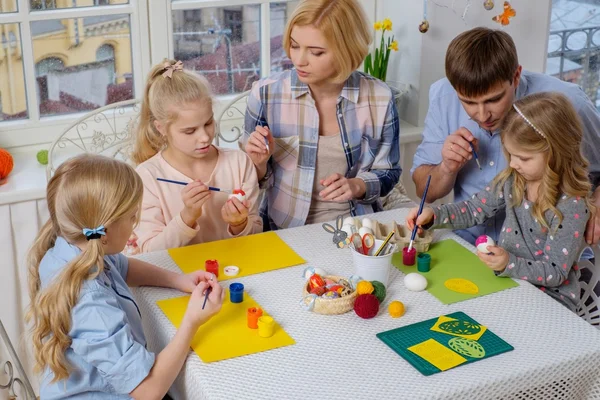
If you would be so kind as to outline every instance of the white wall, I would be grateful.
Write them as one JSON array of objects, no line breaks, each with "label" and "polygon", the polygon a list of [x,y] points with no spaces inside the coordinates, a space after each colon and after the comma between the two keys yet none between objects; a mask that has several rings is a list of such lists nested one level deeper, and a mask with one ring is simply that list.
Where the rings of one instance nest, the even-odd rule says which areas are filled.
[{"label": "white wall", "polygon": [[[445,76],[444,69],[445,52],[450,41],[459,33],[477,26],[484,26],[492,28],[501,28],[499,24],[492,21],[492,17],[502,12],[503,0],[495,0],[495,8],[490,11],[483,9],[483,0],[470,0],[470,6],[464,22],[460,17],[468,0],[435,0],[438,4],[449,6],[454,2],[456,14],[451,9],[437,6],[430,0],[428,4],[428,19],[431,27],[427,33],[421,34],[418,30],[418,26],[422,19],[423,7],[423,0],[376,0],[376,14],[378,20],[388,16],[393,21],[393,32],[400,43],[400,51],[390,56],[390,72],[387,79],[408,83],[414,86],[410,92],[407,105],[401,111],[401,117],[414,125],[422,125],[427,111],[429,86],[435,81]],[[545,67],[548,32],[551,4],[551,0],[513,0],[511,3],[517,14],[504,29],[512,36],[516,44],[521,64],[524,68],[532,71],[543,72]]]}]

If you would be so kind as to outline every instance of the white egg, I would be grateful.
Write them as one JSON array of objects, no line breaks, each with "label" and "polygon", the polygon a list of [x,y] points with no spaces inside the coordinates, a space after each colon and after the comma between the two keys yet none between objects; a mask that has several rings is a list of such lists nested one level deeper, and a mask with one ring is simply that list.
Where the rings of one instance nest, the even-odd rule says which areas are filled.
[{"label": "white egg", "polygon": [[373,234],[373,230],[370,228],[365,227],[361,227],[358,232],[361,237],[365,235],[367,233]]},{"label": "white egg", "polygon": [[240,202],[244,202],[246,198],[246,196],[241,194],[231,194],[227,197],[230,199],[233,198],[237,198]]},{"label": "white egg", "polygon": [[374,226],[372,225],[374,225],[372,220],[368,218],[363,218],[362,221],[362,226],[370,229],[373,230]]},{"label": "white egg", "polygon": [[317,267],[306,267],[304,271],[304,276],[306,280],[310,279],[310,278],[313,274],[317,274],[323,277],[327,275],[325,271],[321,268]]},{"label": "white egg", "polygon": [[343,225],[354,225],[355,223],[355,219],[352,217],[346,217],[343,221]]},{"label": "white egg", "polygon": [[404,280],[404,284],[406,288],[412,291],[421,291],[426,288],[428,283],[425,277],[417,273],[410,273],[405,276]]},{"label": "white egg", "polygon": [[352,225],[348,224],[344,224],[342,228],[342,232],[343,230],[346,234],[347,232],[348,237],[351,237],[353,233],[353,229],[355,229],[353,223]]}]

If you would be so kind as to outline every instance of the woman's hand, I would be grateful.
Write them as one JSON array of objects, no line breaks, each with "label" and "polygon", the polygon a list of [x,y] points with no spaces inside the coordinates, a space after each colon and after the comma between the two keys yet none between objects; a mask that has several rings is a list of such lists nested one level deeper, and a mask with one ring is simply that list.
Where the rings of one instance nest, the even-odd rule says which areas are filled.
[{"label": "woman's hand", "polygon": [[256,167],[265,167],[274,150],[274,142],[273,137],[268,127],[263,127],[257,125],[251,135],[245,146],[245,151],[251,159]]},{"label": "woman's hand", "polygon": [[339,202],[362,198],[366,191],[366,185],[362,179],[358,178],[351,178],[349,179],[338,173],[336,173],[319,182],[320,184],[326,187],[318,194],[322,199],[328,201],[334,201]]}]

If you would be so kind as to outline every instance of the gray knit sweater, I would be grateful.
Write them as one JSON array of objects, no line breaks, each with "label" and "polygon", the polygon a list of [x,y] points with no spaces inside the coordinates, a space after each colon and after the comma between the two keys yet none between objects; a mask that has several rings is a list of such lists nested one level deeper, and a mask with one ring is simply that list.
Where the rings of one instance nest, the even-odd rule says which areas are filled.
[{"label": "gray knit sweater", "polygon": [[506,212],[506,218],[497,244],[509,253],[509,260],[505,270],[497,275],[503,277],[509,277],[526,280],[535,285],[552,297],[574,310],[580,300],[579,269],[576,264],[583,246],[585,228],[590,214],[584,199],[562,195],[556,206],[563,216],[562,221],[550,211],[546,211],[545,217],[550,227],[549,231],[538,222],[532,214],[533,204],[525,198],[519,206],[512,207],[509,201],[512,197],[512,178],[505,183],[501,192],[492,188],[491,184],[467,201],[434,207],[434,223],[430,228],[441,228],[464,229],[483,223],[504,208]]}]

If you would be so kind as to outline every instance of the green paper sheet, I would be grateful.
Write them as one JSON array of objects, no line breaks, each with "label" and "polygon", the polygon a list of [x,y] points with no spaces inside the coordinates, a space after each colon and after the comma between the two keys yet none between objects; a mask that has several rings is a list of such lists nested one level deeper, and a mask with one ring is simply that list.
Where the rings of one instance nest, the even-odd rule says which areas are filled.
[{"label": "green paper sheet", "polygon": [[[407,274],[413,272],[419,273],[426,277],[428,284],[427,290],[444,304],[450,304],[493,293],[518,286],[516,282],[509,278],[495,276],[494,272],[489,268],[474,254],[454,240],[450,239],[432,243],[427,253],[431,255],[431,264],[430,271],[426,273],[417,272],[417,266],[404,266],[402,259],[402,252],[395,253],[392,260],[393,265],[401,271]],[[468,280],[474,283],[479,289],[477,294],[458,293],[447,288],[444,284],[447,280],[453,278],[459,278]]]}]

